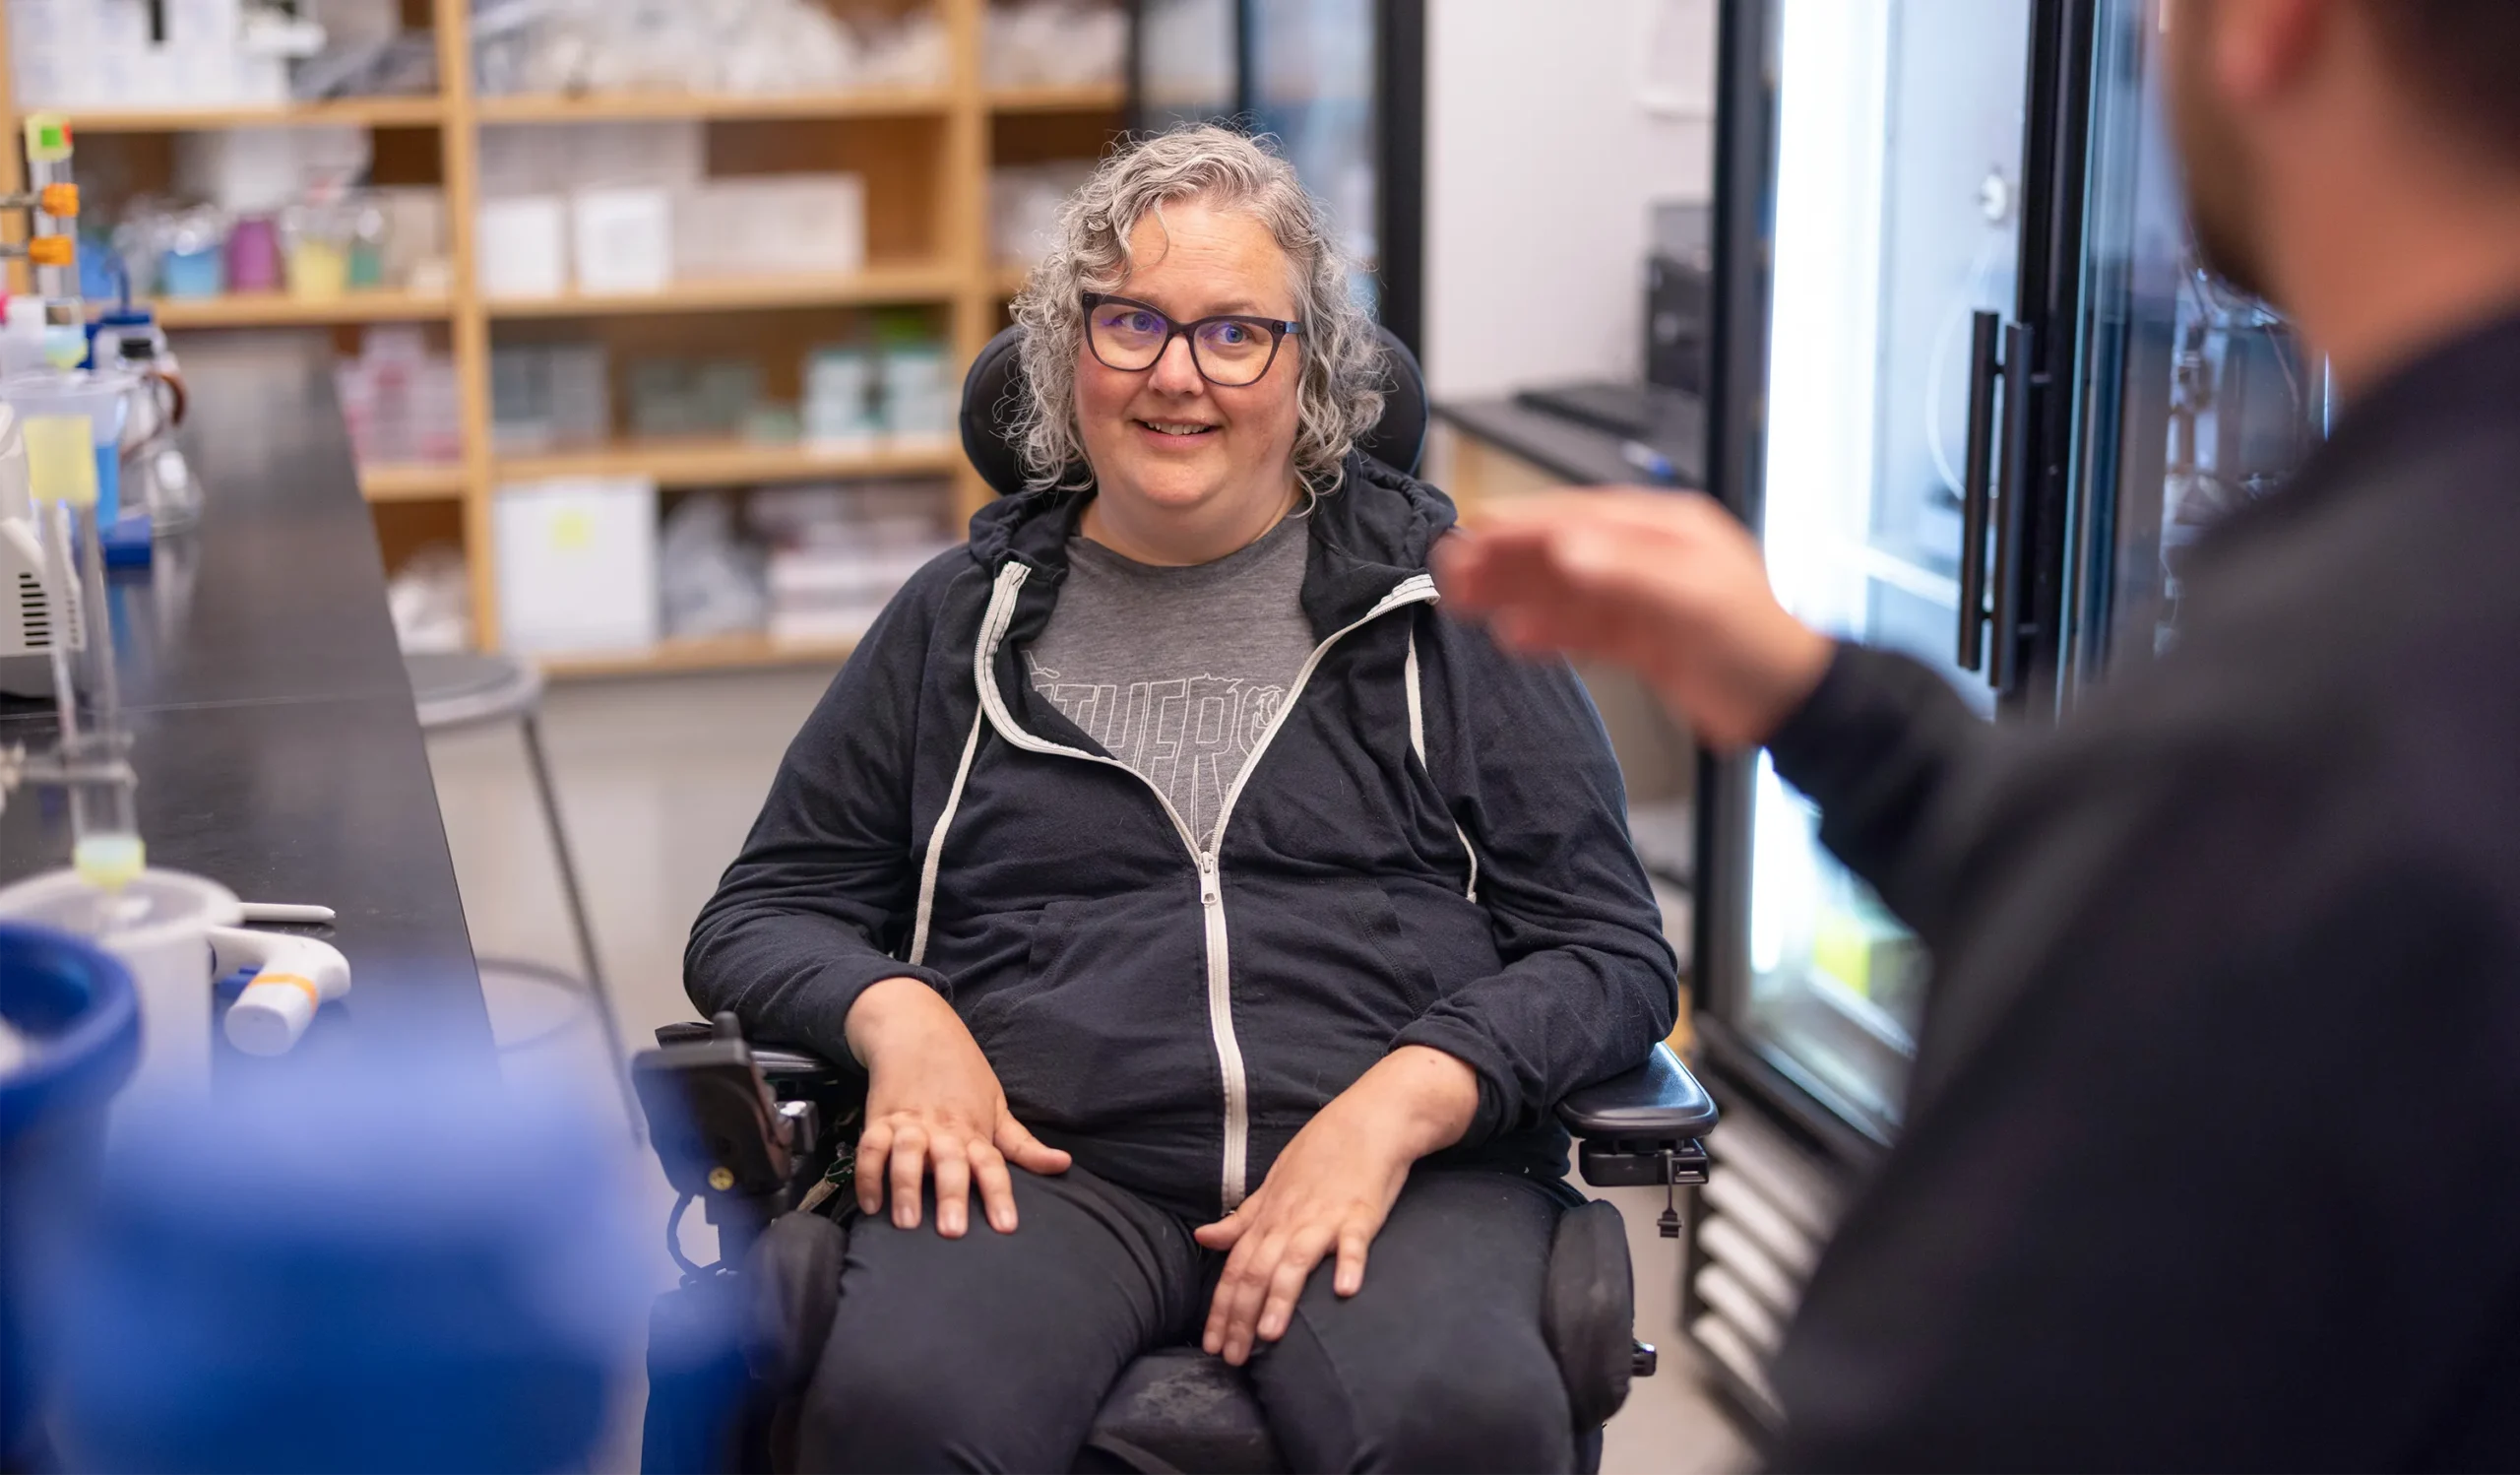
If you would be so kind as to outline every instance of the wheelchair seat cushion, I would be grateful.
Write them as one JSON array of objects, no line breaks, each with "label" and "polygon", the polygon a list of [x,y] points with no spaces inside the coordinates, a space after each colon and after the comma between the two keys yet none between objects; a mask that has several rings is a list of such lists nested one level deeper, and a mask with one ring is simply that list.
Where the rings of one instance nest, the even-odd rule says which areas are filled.
[{"label": "wheelchair seat cushion", "polygon": [[1190,1346],[1147,1353],[1125,1370],[1098,1415],[1085,1449],[1119,1468],[1139,1472],[1198,1471],[1231,1475],[1264,1475],[1284,1468],[1261,1408],[1242,1371]]}]

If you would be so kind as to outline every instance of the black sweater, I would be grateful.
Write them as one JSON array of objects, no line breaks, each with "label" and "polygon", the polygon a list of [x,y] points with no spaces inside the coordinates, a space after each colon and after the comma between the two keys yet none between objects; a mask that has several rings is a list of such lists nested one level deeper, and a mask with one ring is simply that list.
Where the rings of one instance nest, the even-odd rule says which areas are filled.
[{"label": "black sweater", "polygon": [[1212,1217],[1260,1183],[1279,1150],[1320,1108],[1397,1045],[1422,1043],[1470,1063],[1480,1084],[1477,1120],[1453,1160],[1562,1174],[1565,1141],[1550,1109],[1566,1091],[1637,1064],[1673,1024],[1675,963],[1625,831],[1623,789],[1600,720],[1568,668],[1509,661],[1478,630],[1435,618],[1425,554],[1454,517],[1440,492],[1352,456],[1344,484],[1310,513],[1302,609],[1321,643],[1228,797],[1222,842],[1209,851],[1147,781],[1117,763],[1022,676],[1017,654],[1049,620],[1080,501],[1042,492],[1000,500],[975,516],[970,544],[926,566],[889,606],[792,743],[749,839],[695,924],[685,958],[686,990],[703,1010],[734,1009],[750,1031],[847,1059],[846,1012],[872,982],[908,974],[944,991],[995,1067],[1018,1120],[1090,1170],[1191,1216]]},{"label": "black sweater", "polygon": [[1904,1135],[1842,1222],[1775,1372],[1790,1423],[1782,1463],[1806,1468],[2520,1468],[2520,318],[2434,352],[2365,395],[2293,485],[2234,517],[2196,549],[2177,647],[2157,665],[2120,672],[2051,736],[1984,728],[1922,667],[1849,647],[1772,747],[1780,771],[1820,803],[1825,841],[1924,938],[1937,963]]}]

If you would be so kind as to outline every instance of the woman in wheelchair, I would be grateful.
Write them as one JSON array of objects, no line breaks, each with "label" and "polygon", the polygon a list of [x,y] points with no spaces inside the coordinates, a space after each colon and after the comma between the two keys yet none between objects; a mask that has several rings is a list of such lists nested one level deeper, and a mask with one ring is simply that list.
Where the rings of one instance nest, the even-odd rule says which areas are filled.
[{"label": "woman in wheelchair", "polygon": [[1551,1229],[1570,1196],[1554,1101],[1637,1063],[1674,1022],[1675,964],[1624,828],[1622,784],[1597,715],[1570,670],[1509,660],[1480,631],[1436,619],[1427,553],[1454,519],[1444,496],[1355,449],[1380,417],[1389,369],[1318,209],[1282,159],[1235,133],[1194,126],[1112,157],[1063,209],[1054,245],[1018,301],[1021,380],[1003,407],[1027,482],[974,517],[969,545],[931,562],[891,603],[790,746],[748,841],[694,927],[685,965],[693,1000],[869,1073],[851,1231],[835,1319],[798,1421],[798,1456],[811,1469],[1067,1469],[1112,1380],[1141,1353],[1190,1342],[1245,1370],[1292,1468],[1567,1469],[1577,1434],[1539,1319]]}]

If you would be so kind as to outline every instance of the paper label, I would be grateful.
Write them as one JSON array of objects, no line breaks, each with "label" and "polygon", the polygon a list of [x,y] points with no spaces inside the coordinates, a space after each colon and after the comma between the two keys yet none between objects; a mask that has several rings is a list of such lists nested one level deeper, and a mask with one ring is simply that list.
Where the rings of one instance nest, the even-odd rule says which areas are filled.
[{"label": "paper label", "polygon": [[46,112],[30,115],[25,119],[24,132],[27,158],[32,162],[58,162],[71,159],[73,153],[71,129],[67,117],[60,113]]},{"label": "paper label", "polygon": [[45,416],[29,417],[23,423],[32,496],[38,502],[59,502],[74,506],[93,506],[99,496],[92,425],[86,417]]}]

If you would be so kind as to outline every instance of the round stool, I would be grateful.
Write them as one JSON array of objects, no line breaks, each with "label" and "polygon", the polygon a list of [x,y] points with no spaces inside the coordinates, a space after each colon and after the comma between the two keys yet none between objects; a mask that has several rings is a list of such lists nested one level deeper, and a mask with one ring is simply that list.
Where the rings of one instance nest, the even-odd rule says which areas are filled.
[{"label": "round stool", "polygon": [[[622,1068],[625,1055],[617,1018],[606,988],[539,734],[537,718],[545,683],[536,667],[512,656],[469,654],[407,654],[404,659],[412,687],[418,721],[425,735],[513,721],[518,726],[551,844],[562,890],[585,970],[584,990],[590,996],[604,1037],[611,1073],[623,1094],[634,1136],[640,1135],[644,1118]],[[483,958],[481,966],[576,985],[580,983],[531,961]]]}]

